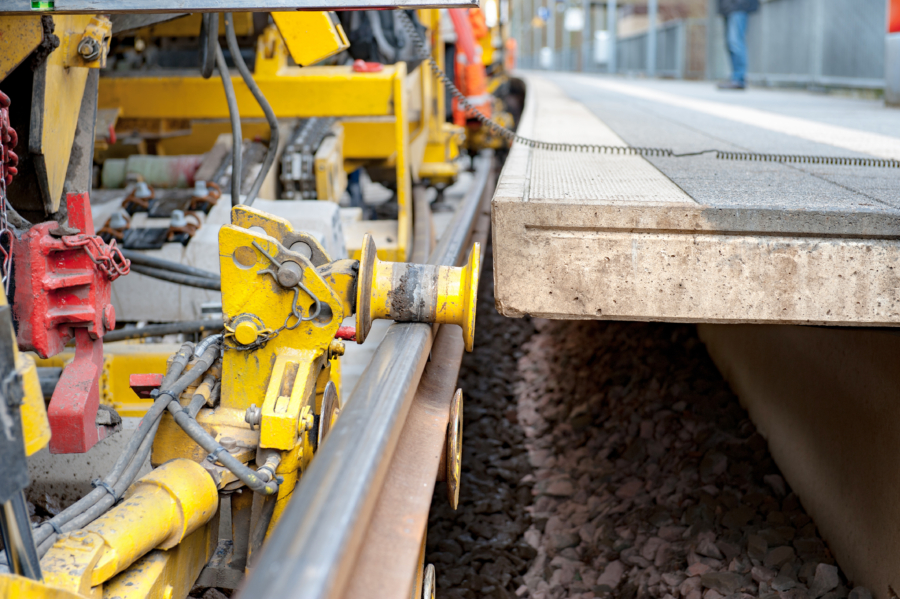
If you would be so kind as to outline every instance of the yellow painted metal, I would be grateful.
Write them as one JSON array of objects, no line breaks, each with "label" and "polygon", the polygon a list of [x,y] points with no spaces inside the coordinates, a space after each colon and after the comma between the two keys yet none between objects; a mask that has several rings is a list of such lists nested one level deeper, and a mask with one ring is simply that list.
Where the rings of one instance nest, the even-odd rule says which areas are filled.
[{"label": "yellow painted metal", "polygon": [[[152,404],[152,400],[138,397],[130,387],[129,376],[135,373],[165,373],[167,359],[179,349],[180,344],[157,343],[144,343],[131,341],[104,344],[104,364],[99,383],[101,404],[112,406],[122,417],[142,417]],[[64,367],[74,359],[74,348],[68,348],[64,351],[50,358],[36,360],[38,367]]]},{"label": "yellow painted metal", "polygon": [[272,17],[280,32],[291,56],[298,65],[308,66],[340,53],[349,47],[349,42],[340,24],[332,12],[320,11],[295,11],[293,12],[272,12]]},{"label": "yellow painted metal", "polygon": [[[21,377],[24,396],[22,400],[21,413],[25,451],[27,456],[31,456],[49,443],[51,433],[44,400],[37,372],[35,361],[31,354],[20,353],[13,338],[9,340],[13,348],[13,357],[17,374]],[[4,293],[0,293],[0,306],[7,306],[8,302]]]},{"label": "yellow painted metal", "polygon": [[[106,62],[109,49],[112,29],[112,25],[111,20],[107,17],[102,15],[98,15],[93,17],[87,25],[81,37],[69,36],[69,44],[75,43],[75,54],[76,60],[67,66],[94,68],[100,69],[106,67]],[[86,39],[92,40],[99,48],[99,53],[96,58],[89,60],[85,59],[79,48],[81,42]]]},{"label": "yellow painted metal", "polygon": [[[260,347],[229,350],[224,355],[221,405],[226,408],[245,409],[253,402],[263,398],[259,446],[292,451],[300,440],[298,422],[301,409],[310,402],[318,372],[326,365],[328,347],[338,327],[349,309],[307,258],[288,249],[297,240],[312,243],[307,236],[294,233],[288,221],[245,206],[232,209],[232,224],[221,227],[219,240],[223,311],[227,323],[253,322],[262,335],[275,335]],[[273,275],[260,272],[274,267],[273,262],[292,262],[299,266],[306,291],[281,285]],[[293,311],[294,301],[301,315],[311,315],[314,303],[313,295],[320,303],[319,317],[298,323]],[[321,255],[330,261],[322,248],[316,244],[312,256]],[[249,228],[258,227],[267,232],[262,235]]]},{"label": "yellow painted metal", "polygon": [[[126,35],[146,39],[156,37],[198,37],[201,29],[201,13],[196,13],[186,16],[156,24],[131,32],[126,32]],[[253,14],[248,12],[237,12],[233,14],[235,31],[237,36],[248,36],[254,34]],[[219,19],[219,36],[225,36],[225,26],[224,19]]]},{"label": "yellow painted metal", "polygon": [[22,378],[24,397],[21,412],[25,443],[26,456],[31,456],[49,443],[51,432],[47,415],[43,394],[41,389],[34,358],[30,355],[16,352],[16,370]]},{"label": "yellow painted metal", "polygon": [[[314,116],[369,116],[394,114],[394,81],[406,76],[405,63],[386,65],[379,73],[353,73],[351,66],[320,66],[313,68],[285,66],[275,73],[255,71],[254,78],[278,118],[306,118]],[[123,118],[228,119],[228,110],[219,79],[202,79],[199,75],[194,77],[123,77],[109,76],[101,79],[98,102],[100,108],[121,107]],[[264,118],[262,111],[239,75],[232,78],[241,118]]]},{"label": "yellow painted metal", "polygon": [[8,598],[49,599],[84,599],[83,596],[75,592],[51,586],[41,581],[37,581],[12,574],[0,574],[0,597]]},{"label": "yellow painted metal", "polygon": [[310,397],[314,397],[315,384],[318,374],[325,367],[326,355],[319,346],[312,349],[303,349],[281,348],[276,357],[262,407],[262,416],[260,446],[288,450],[295,446],[304,430],[298,423],[302,423],[301,413],[304,407],[309,408]]},{"label": "yellow painted metal", "polygon": [[[218,407],[214,409],[202,408],[196,417],[197,422],[217,440],[229,439],[230,443],[226,442],[233,457],[246,464],[255,458],[259,437],[259,428],[251,429],[245,420],[246,409],[224,408]],[[193,441],[175,422],[170,414],[164,414],[154,441],[151,454],[151,465],[156,466],[177,458],[185,458],[204,464],[208,453]],[[238,479],[229,471],[218,467],[207,466],[219,488],[222,488]],[[187,399],[182,399],[183,404],[187,403]]]},{"label": "yellow painted metal", "polygon": [[176,548],[168,550],[154,550],[135,562],[130,568],[116,576],[103,585],[103,599],[173,599],[187,596],[201,572],[211,558],[215,547],[217,535],[216,519],[188,535]]},{"label": "yellow painted metal", "polygon": [[347,178],[343,162],[344,156],[343,149],[344,133],[343,126],[339,123],[335,123],[331,130],[333,134],[325,138],[321,143],[314,157],[317,198],[338,203],[347,186]]},{"label": "yellow painted metal", "polygon": [[462,327],[467,351],[472,351],[474,344],[474,331],[478,281],[480,269],[480,244],[474,244],[465,267],[436,266],[382,261],[377,256],[376,249],[371,237],[367,235],[364,241],[360,262],[360,272],[357,287],[356,317],[357,337],[358,342],[364,341],[373,319],[383,319],[450,324],[456,324]]},{"label": "yellow painted metal", "polygon": [[40,15],[33,16],[10,16],[0,17],[0,82],[11,72],[41,43],[43,36]]},{"label": "yellow painted metal", "polygon": [[397,147],[395,122],[393,117],[352,117],[342,119],[342,124],[345,132],[344,149],[344,158],[365,160],[378,159],[392,159],[396,157]]},{"label": "yellow painted metal", "polygon": [[81,15],[54,15],[55,33],[60,39],[60,46],[48,55],[44,69],[36,75],[36,82],[31,112],[39,111],[41,118],[37,120],[32,118],[32,131],[29,143],[31,151],[43,156],[43,166],[46,173],[42,186],[46,210],[53,213],[58,210],[73,142],[88,72],[84,62],[77,51],[77,45],[93,17]]},{"label": "yellow painted metal", "polygon": [[125,501],[81,530],[61,536],[42,559],[41,564],[45,579],[49,584],[87,595],[91,590],[127,568],[138,559],[153,549],[173,549],[188,535],[206,524],[215,515],[218,505],[218,493],[210,475],[198,464],[188,459],[178,459],[167,463],[144,476],[129,488]]}]

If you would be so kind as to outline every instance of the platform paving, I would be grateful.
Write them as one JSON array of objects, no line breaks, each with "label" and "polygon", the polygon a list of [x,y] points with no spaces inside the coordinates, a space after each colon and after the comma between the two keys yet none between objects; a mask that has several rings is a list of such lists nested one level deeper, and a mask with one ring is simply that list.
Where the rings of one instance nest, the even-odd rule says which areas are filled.
[{"label": "platform paving", "polygon": [[[900,169],[718,160],[710,155],[687,158],[621,156],[537,150],[516,143],[500,178],[493,203],[496,298],[500,311],[509,316],[528,314],[552,318],[587,318],[705,322],[752,322],[851,325],[895,325],[900,323]],[[528,93],[519,133],[543,141],[670,148],[678,153],[712,149],[790,154],[900,158],[900,111],[885,108],[878,102],[797,92],[751,90],[746,94],[717,92],[711,84],[664,81],[638,81],[582,75],[525,73]]]}]

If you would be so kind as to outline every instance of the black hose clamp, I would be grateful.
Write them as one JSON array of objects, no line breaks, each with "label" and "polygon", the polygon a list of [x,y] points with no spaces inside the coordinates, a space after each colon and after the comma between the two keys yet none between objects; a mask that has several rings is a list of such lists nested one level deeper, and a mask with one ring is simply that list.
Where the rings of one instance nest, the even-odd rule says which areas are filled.
[{"label": "black hose clamp", "polygon": [[114,499],[114,503],[119,503],[120,499],[111,486],[107,483],[98,478],[91,483],[94,488],[101,488],[108,492]]},{"label": "black hose clamp", "polygon": [[220,446],[213,451],[208,455],[206,459],[210,462],[214,464],[218,461],[218,454],[224,451],[227,453],[227,451],[224,447]]}]

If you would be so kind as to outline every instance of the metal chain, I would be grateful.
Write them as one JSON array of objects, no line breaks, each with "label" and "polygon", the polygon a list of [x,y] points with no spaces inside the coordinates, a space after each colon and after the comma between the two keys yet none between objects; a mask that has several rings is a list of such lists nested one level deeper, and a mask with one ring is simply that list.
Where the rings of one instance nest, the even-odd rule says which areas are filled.
[{"label": "metal chain", "polygon": [[130,262],[124,256],[118,247],[115,239],[111,239],[107,245],[99,236],[80,234],[61,237],[61,242],[67,247],[71,249],[83,248],[91,261],[112,281],[121,276],[129,274],[130,270]]},{"label": "metal chain", "polygon": [[454,83],[437,64],[409,17],[404,11],[399,10],[401,21],[419,50],[420,57],[427,62],[435,77],[442,81],[465,110],[494,134],[505,139],[510,143],[517,142],[529,147],[542,150],[592,153],[649,157],[671,157],[675,158],[714,154],[717,159],[728,160],[839,165],[890,168],[900,168],[900,160],[892,159],[853,157],[842,157],[815,155],[796,155],[722,151],[713,149],[687,153],[675,153],[672,149],[624,146],[615,146],[591,144],[579,144],[541,141],[521,136],[481,113],[455,85]]},{"label": "metal chain", "polygon": [[4,292],[8,294],[9,289],[14,237],[14,232],[8,221],[8,206],[7,187],[12,181],[13,176],[17,174],[18,158],[14,150],[18,142],[17,132],[10,126],[9,115],[10,98],[0,91],[0,272]]}]

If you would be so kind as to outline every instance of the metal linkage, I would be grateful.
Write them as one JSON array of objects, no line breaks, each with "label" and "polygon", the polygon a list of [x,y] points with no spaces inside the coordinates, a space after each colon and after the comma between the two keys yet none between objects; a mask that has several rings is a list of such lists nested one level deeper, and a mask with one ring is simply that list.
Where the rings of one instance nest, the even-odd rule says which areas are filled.
[{"label": "metal linkage", "polygon": [[[432,326],[420,323],[399,323],[392,325],[344,407],[342,413],[305,473],[242,590],[239,597],[291,596],[297,598],[323,598],[339,594],[356,555],[421,376],[433,341]],[[462,259],[491,169],[492,152],[486,150],[477,161],[473,185],[450,226],[428,261],[433,265],[457,265]]]},{"label": "metal linkage", "polygon": [[686,153],[677,153],[668,148],[653,148],[540,141],[522,136],[491,119],[477,109],[438,65],[431,54],[411,19],[401,9],[398,13],[404,26],[418,48],[421,58],[427,62],[435,77],[442,81],[465,110],[495,135],[505,139],[510,143],[517,142],[529,147],[542,150],[640,156],[645,157],[671,157],[676,158],[697,156],[707,154],[715,154],[716,159],[735,161],[749,161],[818,164],[888,168],[900,168],[900,160],[862,157],[839,157],[819,155],[788,155],[748,152],[735,152],[712,149]]},{"label": "metal linkage", "polygon": [[323,140],[331,133],[331,129],[337,119],[333,117],[313,117],[304,120],[298,125],[282,154],[280,179],[283,185],[284,190],[283,194],[285,199],[317,199],[315,163],[315,155]]}]

